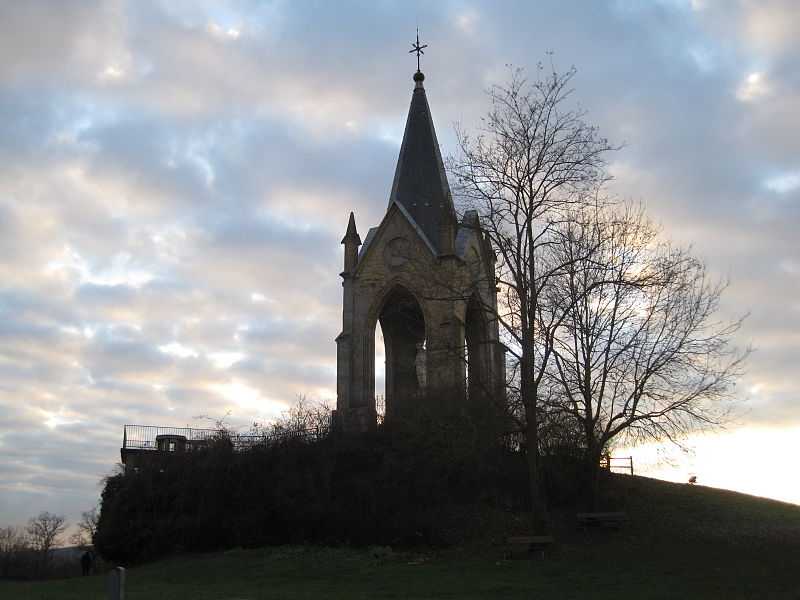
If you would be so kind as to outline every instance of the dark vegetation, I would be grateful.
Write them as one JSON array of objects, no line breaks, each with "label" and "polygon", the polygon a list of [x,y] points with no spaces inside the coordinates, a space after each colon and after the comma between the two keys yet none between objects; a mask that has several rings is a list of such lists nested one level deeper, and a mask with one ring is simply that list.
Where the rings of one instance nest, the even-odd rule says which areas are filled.
[{"label": "dark vegetation", "polygon": [[[618,530],[602,528],[585,533],[576,526],[574,511],[554,510],[556,544],[545,560],[503,560],[498,538],[489,536],[445,549],[401,550],[377,546],[355,549],[297,545],[260,549],[238,549],[202,554],[181,554],[127,571],[126,600],[192,598],[199,600],[245,598],[279,600],[385,598],[466,599],[480,598],[619,599],[659,600],[693,598],[733,600],[759,598],[796,599],[800,583],[797,555],[800,550],[800,506],[696,485],[668,483],[635,476],[613,474],[605,478],[601,501],[627,512],[631,519]],[[21,600],[56,598],[64,600],[104,597],[107,577],[100,576],[34,583],[0,581],[0,597]],[[472,527],[489,533],[493,510],[484,506],[471,515]]]},{"label": "dark vegetation", "polygon": [[26,528],[10,526],[0,527],[0,579],[51,579],[67,577],[75,572],[75,561],[72,553],[82,551],[77,548],[73,551],[59,547],[61,537],[68,525],[63,515],[58,515],[42,510],[38,515],[29,519]]},{"label": "dark vegetation", "polygon": [[[72,577],[81,576],[80,558],[86,550],[74,547],[64,548],[55,548],[49,551],[47,558],[43,559],[40,551],[33,549],[26,544],[12,549],[0,548],[0,580],[38,580],[61,579]],[[0,598],[6,597],[0,593]]]},{"label": "dark vegetation", "polygon": [[[0,579],[59,579],[81,575],[82,571],[80,561],[81,556],[91,548],[91,541],[96,530],[99,509],[97,506],[82,512],[81,518],[77,524],[77,530],[70,538],[71,547],[63,547],[62,536],[68,525],[64,516],[42,511],[35,517],[30,518],[25,528],[10,526],[0,527]],[[103,570],[106,566],[94,556],[91,567],[95,570]]]},{"label": "dark vegetation", "polygon": [[318,440],[307,440],[300,436],[265,436],[261,444],[235,452],[223,431],[205,451],[179,454],[153,453],[153,459],[130,471],[113,474],[106,479],[95,545],[104,558],[128,565],[183,551],[210,551],[235,547],[249,548],[292,543],[339,545],[390,545],[394,547],[442,546],[462,542],[475,525],[458,521],[481,506],[509,509],[527,506],[524,456],[506,446],[482,439],[474,430],[451,425],[430,430],[423,425],[414,430],[386,429],[358,436],[328,436]]}]

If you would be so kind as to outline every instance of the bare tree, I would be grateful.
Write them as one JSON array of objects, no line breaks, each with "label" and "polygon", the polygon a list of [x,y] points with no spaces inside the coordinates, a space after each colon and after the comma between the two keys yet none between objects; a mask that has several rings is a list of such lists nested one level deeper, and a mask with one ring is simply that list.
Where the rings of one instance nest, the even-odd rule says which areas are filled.
[{"label": "bare tree", "polygon": [[265,424],[254,423],[249,435],[259,438],[262,443],[281,443],[291,440],[318,441],[328,434],[331,421],[331,407],[324,401],[313,401],[305,394],[297,394],[295,404],[281,414],[274,422]]},{"label": "bare tree", "polygon": [[599,465],[602,453],[617,435],[629,442],[677,440],[693,431],[721,424],[730,413],[729,392],[741,372],[747,352],[738,353],[730,342],[742,321],[723,321],[716,314],[726,281],[709,277],[704,263],[693,256],[691,251],[661,240],[659,228],[647,219],[640,206],[620,204],[574,215],[551,230],[547,249],[539,255],[542,270],[557,268],[540,295],[537,314],[550,339],[540,341],[552,349],[543,384],[548,390],[548,409],[571,419],[582,436],[588,509],[596,508]]},{"label": "bare tree", "polygon": [[28,551],[27,539],[23,530],[17,527],[9,526],[0,528],[0,578],[8,578],[22,560],[24,553]]},{"label": "bare tree", "polygon": [[99,507],[96,505],[87,511],[82,511],[80,520],[77,525],[77,531],[71,536],[70,540],[75,546],[87,548],[93,544],[93,539],[96,532],[99,520]]},{"label": "bare tree", "polygon": [[30,519],[25,529],[33,549],[39,552],[40,556],[40,574],[45,572],[51,552],[52,548],[57,545],[59,536],[64,532],[67,527],[66,519],[64,515],[56,515],[47,511],[41,511],[39,515]]},{"label": "bare tree", "polygon": [[537,340],[548,335],[537,330],[542,321],[538,317],[540,292],[559,267],[554,265],[550,271],[541,271],[537,256],[547,244],[549,229],[567,217],[568,210],[591,201],[607,179],[604,155],[615,148],[599,135],[597,129],[584,122],[585,111],[570,104],[571,84],[575,69],[559,74],[540,65],[535,80],[528,80],[521,70],[512,70],[509,83],[489,89],[492,106],[473,137],[457,126],[459,155],[448,162],[455,179],[455,189],[468,206],[478,211],[482,227],[497,255],[497,283],[504,295],[501,322],[509,338],[509,351],[513,357],[522,411],[534,524],[541,532],[547,529],[547,514],[539,458],[539,408],[542,400],[540,387],[551,357],[548,348],[539,346]]}]

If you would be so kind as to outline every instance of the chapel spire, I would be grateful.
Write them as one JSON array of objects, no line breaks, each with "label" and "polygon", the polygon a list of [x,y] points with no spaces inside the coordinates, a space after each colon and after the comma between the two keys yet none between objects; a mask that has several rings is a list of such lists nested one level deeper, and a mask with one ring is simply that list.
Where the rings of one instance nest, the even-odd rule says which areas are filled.
[{"label": "chapel spire", "polygon": [[[458,224],[423,84],[425,77],[419,67],[413,76],[414,87],[387,210],[378,226],[370,228],[362,244],[352,212],[343,241],[345,249],[341,332],[337,338],[337,407],[332,419],[336,428],[344,433],[373,431],[377,425],[376,394],[376,322],[380,324],[384,349],[384,425],[408,427],[423,423],[433,414],[438,418],[468,419],[490,433],[498,422],[504,428],[499,408],[505,400],[504,346],[500,343],[495,286],[490,285],[494,264],[485,248],[474,211],[465,216],[464,224]],[[424,47],[417,36],[412,52],[420,56]],[[469,372],[464,359],[470,357]]]},{"label": "chapel spire", "polygon": [[[431,245],[438,253],[449,253],[448,244],[442,242],[442,232],[458,227],[445,170],[423,84],[425,75],[419,70],[413,76],[415,84],[389,202],[389,208],[394,202],[400,205],[424,234]],[[423,53],[418,38],[412,52]]]}]

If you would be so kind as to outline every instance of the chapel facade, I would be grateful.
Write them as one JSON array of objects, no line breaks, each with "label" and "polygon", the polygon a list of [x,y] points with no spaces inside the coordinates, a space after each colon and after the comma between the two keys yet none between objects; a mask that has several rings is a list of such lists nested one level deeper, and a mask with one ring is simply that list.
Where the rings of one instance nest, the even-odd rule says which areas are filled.
[{"label": "chapel facade", "polygon": [[362,243],[352,212],[344,235],[343,306],[343,326],[337,342],[337,405],[334,415],[334,426],[344,432],[361,432],[376,428],[375,367],[375,333],[378,322],[383,333],[385,354],[385,424],[410,422],[430,416],[464,418],[489,427],[498,417],[504,398],[504,348],[499,339],[494,252],[481,230],[476,211],[467,211],[460,220],[456,215],[423,84],[425,76],[418,70],[414,75],[414,89],[386,213],[378,226],[370,229]]}]

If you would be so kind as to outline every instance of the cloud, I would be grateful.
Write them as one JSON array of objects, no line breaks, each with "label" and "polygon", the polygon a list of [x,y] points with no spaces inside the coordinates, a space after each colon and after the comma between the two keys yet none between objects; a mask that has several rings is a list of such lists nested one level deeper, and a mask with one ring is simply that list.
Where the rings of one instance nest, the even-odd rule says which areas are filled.
[{"label": "cloud", "polygon": [[186,3],[151,1],[128,3],[109,1],[96,3],[15,2],[0,7],[0,359],[0,405],[7,423],[0,428],[0,524],[21,524],[40,510],[68,510],[73,521],[97,500],[97,482],[117,461],[123,424],[197,425],[197,415],[231,419],[238,426],[269,418],[301,394],[331,398],[335,392],[335,339],[341,325],[341,240],[351,209],[363,237],[385,212],[413,82],[414,58],[407,53],[419,23],[427,91],[443,154],[455,150],[451,120],[474,126],[487,108],[486,86],[506,80],[509,62],[535,76],[537,63],[578,67],[573,98],[611,141],[627,143],[612,159],[615,193],[641,199],[671,236],[693,244],[714,270],[731,274],[724,309],[731,318],[751,310],[738,340],[758,346],[742,388],[752,410],[746,419],[762,425],[797,422],[795,365],[800,361],[796,235],[800,217],[797,156],[800,47],[789,25],[800,20],[793,2],[553,2],[509,2],[503,11],[487,4],[339,2],[272,3],[237,1]]}]

